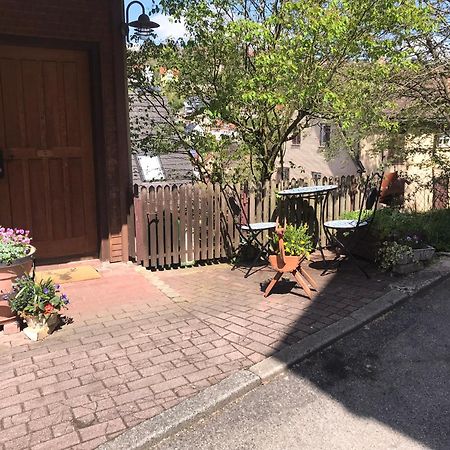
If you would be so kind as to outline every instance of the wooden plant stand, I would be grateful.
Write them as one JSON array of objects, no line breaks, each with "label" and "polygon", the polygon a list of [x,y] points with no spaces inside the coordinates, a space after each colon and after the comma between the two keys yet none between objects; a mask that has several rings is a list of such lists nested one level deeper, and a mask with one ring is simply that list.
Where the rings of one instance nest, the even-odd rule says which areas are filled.
[{"label": "wooden plant stand", "polygon": [[286,256],[285,253],[283,237],[285,228],[277,227],[276,231],[279,237],[279,254],[269,256],[269,261],[273,269],[277,272],[267,287],[264,293],[264,297],[268,296],[275,285],[285,273],[291,273],[310,299],[312,298],[312,292],[310,286],[317,291],[317,285],[315,281],[312,277],[301,265],[306,258],[303,256]]}]

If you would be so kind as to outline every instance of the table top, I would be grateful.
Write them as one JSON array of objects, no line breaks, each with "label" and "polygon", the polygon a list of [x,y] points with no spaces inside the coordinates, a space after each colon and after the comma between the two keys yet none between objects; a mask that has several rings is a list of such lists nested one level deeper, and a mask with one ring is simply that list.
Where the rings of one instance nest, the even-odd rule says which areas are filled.
[{"label": "table top", "polygon": [[286,196],[305,196],[322,195],[337,189],[339,187],[336,185],[319,185],[315,186],[309,186],[293,188],[277,192],[279,195]]}]

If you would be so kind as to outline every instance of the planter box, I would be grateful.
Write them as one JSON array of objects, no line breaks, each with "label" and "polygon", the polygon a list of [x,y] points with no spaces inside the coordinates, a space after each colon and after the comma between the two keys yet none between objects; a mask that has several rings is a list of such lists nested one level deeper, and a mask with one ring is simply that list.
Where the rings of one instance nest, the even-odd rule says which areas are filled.
[{"label": "planter box", "polygon": [[423,263],[415,261],[416,262],[411,262],[404,264],[398,264],[394,266],[393,265],[392,272],[400,275],[404,275],[416,272],[422,269],[423,267]]},{"label": "planter box", "polygon": [[402,257],[399,261],[393,268],[392,272],[399,274],[407,274],[415,272],[423,268],[423,263],[432,259],[435,253],[435,249],[430,246],[426,246],[428,247],[417,249],[413,249],[413,255],[406,255]]},{"label": "planter box", "polygon": [[435,253],[435,249],[430,246],[426,246],[428,247],[416,249],[412,249],[413,255],[411,256],[404,256],[399,260],[398,265],[403,265],[421,261],[427,261],[431,260]]},{"label": "planter box", "polygon": [[427,246],[427,247],[419,249],[413,249],[414,257],[416,261],[428,261],[432,259],[435,253],[435,248],[430,246]]},{"label": "planter box", "polygon": [[269,262],[274,270],[278,272],[285,273],[291,272],[297,269],[303,257],[297,256],[285,256],[284,262],[280,255],[269,255]]},{"label": "planter box", "polygon": [[338,232],[337,238],[346,246],[353,255],[369,262],[375,262],[377,257],[380,246],[378,238],[369,230],[362,229],[360,230],[356,230],[352,236],[346,236],[345,233]]}]

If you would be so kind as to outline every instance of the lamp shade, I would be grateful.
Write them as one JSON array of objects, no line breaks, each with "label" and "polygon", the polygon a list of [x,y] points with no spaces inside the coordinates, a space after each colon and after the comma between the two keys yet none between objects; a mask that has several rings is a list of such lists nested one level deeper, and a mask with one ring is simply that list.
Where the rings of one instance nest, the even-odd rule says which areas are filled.
[{"label": "lamp shade", "polygon": [[138,17],[138,20],[130,22],[128,26],[135,28],[137,33],[137,34],[144,35],[148,35],[154,29],[159,27],[160,25],[155,22],[151,21],[148,15],[144,13]]}]

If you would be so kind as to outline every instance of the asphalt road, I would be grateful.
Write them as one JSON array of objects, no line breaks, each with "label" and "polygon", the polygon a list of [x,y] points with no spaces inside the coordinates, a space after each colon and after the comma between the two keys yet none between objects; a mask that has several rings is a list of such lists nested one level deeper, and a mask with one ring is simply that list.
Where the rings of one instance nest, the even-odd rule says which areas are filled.
[{"label": "asphalt road", "polygon": [[301,363],[272,382],[251,392],[241,399],[200,423],[159,444],[157,450],[232,449],[285,450],[300,449],[416,449],[422,448],[450,450],[450,279],[425,293],[415,297],[381,318],[348,336],[322,352]]}]

